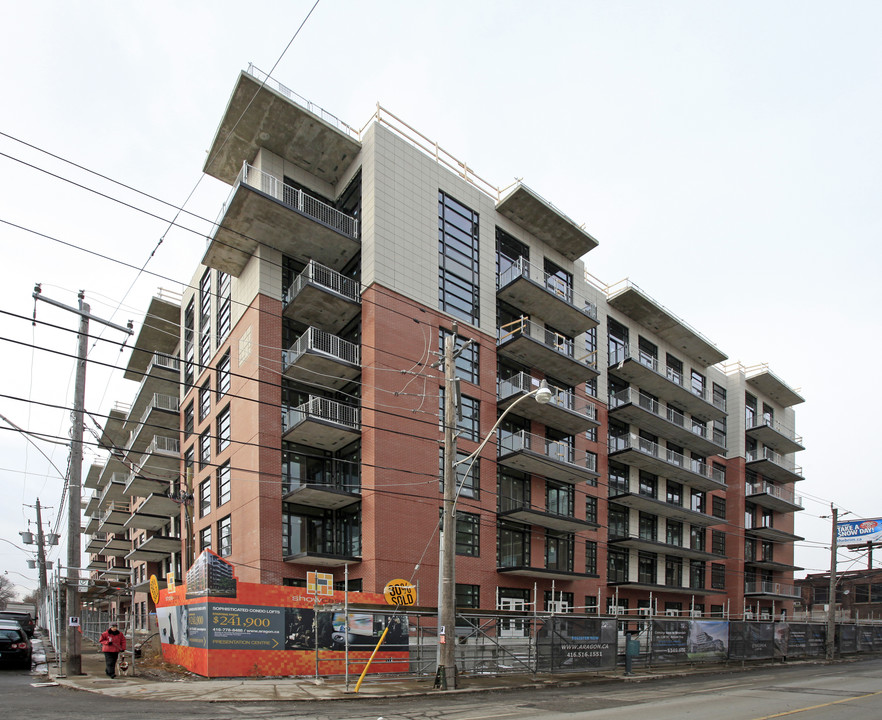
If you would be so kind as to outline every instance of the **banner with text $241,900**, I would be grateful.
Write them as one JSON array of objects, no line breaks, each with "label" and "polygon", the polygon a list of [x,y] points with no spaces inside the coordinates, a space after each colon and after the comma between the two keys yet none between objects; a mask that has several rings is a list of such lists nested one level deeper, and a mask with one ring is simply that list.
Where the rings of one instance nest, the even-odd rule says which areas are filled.
[{"label": "banner with text $241,900", "polygon": [[[328,588],[321,592],[304,588],[246,583],[238,580],[231,565],[207,549],[187,572],[186,583],[160,592],[157,613],[163,658],[207,677],[227,677],[257,675],[282,676],[315,673],[318,658],[320,675],[345,674],[345,647],[349,646],[349,672],[360,672],[362,655],[366,661],[386,625],[391,629],[379,655],[386,660],[371,671],[399,672],[408,670],[409,633],[407,617],[361,610],[346,617],[340,609],[345,601],[344,593]],[[376,593],[349,592],[349,602],[382,607],[385,597]]]}]

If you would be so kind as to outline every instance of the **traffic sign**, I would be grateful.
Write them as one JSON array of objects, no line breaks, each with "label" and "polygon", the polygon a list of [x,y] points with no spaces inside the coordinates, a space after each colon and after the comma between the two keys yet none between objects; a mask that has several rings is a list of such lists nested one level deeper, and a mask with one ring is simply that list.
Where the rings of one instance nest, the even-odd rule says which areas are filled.
[{"label": "traffic sign", "polygon": [[416,597],[415,586],[408,581],[401,579],[396,579],[389,582],[384,589],[384,595],[388,604],[393,605],[413,606],[416,602]]}]

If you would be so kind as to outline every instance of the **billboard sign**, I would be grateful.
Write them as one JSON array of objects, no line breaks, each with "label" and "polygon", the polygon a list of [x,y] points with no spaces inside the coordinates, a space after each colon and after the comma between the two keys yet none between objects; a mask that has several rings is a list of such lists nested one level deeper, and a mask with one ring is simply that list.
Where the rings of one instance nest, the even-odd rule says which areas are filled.
[{"label": "billboard sign", "polygon": [[837,523],[837,546],[843,546],[882,542],[882,518],[876,518],[841,522]]}]

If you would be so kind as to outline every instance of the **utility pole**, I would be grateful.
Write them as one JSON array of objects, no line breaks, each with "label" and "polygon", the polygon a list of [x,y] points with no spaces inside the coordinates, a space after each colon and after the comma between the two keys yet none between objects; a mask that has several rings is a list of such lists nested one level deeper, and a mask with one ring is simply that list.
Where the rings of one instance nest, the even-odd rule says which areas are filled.
[{"label": "utility pole", "polygon": [[[80,532],[81,526],[81,505],[86,364],[88,349],[88,335],[90,318],[129,335],[133,334],[131,320],[126,328],[91,315],[89,305],[84,302],[84,291],[78,292],[78,307],[74,308],[42,296],[39,283],[34,289],[33,297],[79,315],[80,319],[78,333],[77,356],[73,410],[68,488],[69,501],[67,549],[67,570],[66,605],[68,618],[81,618],[81,604],[79,591],[81,552]],[[69,619],[66,632],[67,662],[66,672],[70,675],[82,675],[81,640],[79,627],[72,625]]]},{"label": "utility pole", "polygon": [[36,499],[37,533],[39,576],[40,599],[41,603],[46,596],[47,588],[46,558],[45,551],[45,547],[40,504],[39,498]]},{"label": "utility pole", "polygon": [[834,659],[835,647],[835,596],[836,580],[837,558],[837,532],[838,510],[831,502],[832,520],[831,545],[831,558],[828,597],[826,643],[826,659],[831,662]]},{"label": "utility pole", "polygon": [[438,618],[439,667],[438,671],[441,688],[446,690],[448,686],[448,673],[452,674],[449,680],[455,684],[455,545],[456,530],[455,521],[455,505],[457,485],[455,472],[456,438],[456,402],[455,349],[457,326],[455,322],[450,333],[445,337],[444,352],[444,456],[443,479],[443,504],[441,528],[440,561],[440,584],[438,592],[439,613]]}]

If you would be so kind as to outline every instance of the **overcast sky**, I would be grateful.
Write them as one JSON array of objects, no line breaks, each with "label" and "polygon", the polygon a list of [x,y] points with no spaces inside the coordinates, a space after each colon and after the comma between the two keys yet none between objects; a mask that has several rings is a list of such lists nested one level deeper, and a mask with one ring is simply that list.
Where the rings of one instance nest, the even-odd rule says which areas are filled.
[{"label": "overcast sky", "polygon": [[[830,501],[860,517],[882,517],[874,454],[881,389],[856,371],[882,357],[880,259],[882,4],[875,2],[592,2],[460,1],[437,3],[323,0],[284,52],[315,0],[276,2],[0,2],[0,51],[4,73],[0,110],[0,227],[4,283],[0,283],[0,415],[31,431],[67,438],[70,413],[35,403],[70,407],[73,395],[73,360],[28,346],[75,353],[75,335],[9,315],[32,316],[34,283],[41,282],[44,295],[73,306],[82,288],[94,314],[121,323],[139,319],[158,286],[179,292],[204,252],[207,221],[215,218],[230,188],[200,172],[238,72],[254,62],[290,88],[360,129],[379,102],[499,187],[519,178],[588,229],[601,243],[585,260],[591,273],[607,284],[627,277],[746,366],[763,362],[805,397],[796,420],[807,449],[797,456],[807,479],[798,485],[807,509],[798,516],[796,562],[812,572],[829,568]],[[38,496],[54,526],[63,493],[60,475],[24,437],[3,428],[0,432],[0,475],[5,501],[0,518],[0,568],[24,588],[36,587],[18,536],[35,516],[31,506]],[[105,414],[115,400],[129,401],[136,388],[111,367],[129,357],[101,341],[90,352],[86,409]],[[77,317],[40,302],[37,319],[74,329]],[[65,446],[37,442],[63,474],[67,459]],[[842,567],[866,567],[866,559],[842,550]],[[169,227],[175,211],[193,193],[179,222],[187,228]],[[100,254],[164,276],[167,280],[100,258]],[[105,338],[120,342],[122,334],[107,329]],[[63,544],[49,556],[66,560]]]}]

